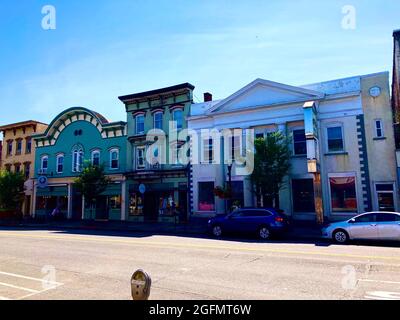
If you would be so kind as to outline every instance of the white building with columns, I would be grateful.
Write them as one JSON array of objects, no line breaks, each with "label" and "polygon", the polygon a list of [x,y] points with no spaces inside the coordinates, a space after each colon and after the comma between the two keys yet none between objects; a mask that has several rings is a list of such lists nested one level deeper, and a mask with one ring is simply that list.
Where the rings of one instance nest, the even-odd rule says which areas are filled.
[{"label": "white building with columns", "polygon": [[[294,219],[303,220],[316,220],[318,210],[324,215],[324,220],[340,220],[367,211],[393,211],[399,209],[394,136],[389,85],[389,72],[358,76],[301,86],[292,86],[261,79],[257,79],[228,97],[222,100],[193,104],[188,121],[188,128],[200,133],[202,129],[253,129],[255,137],[265,137],[268,133],[280,130],[291,138],[291,170],[286,179],[285,187],[280,193],[280,208]],[[226,201],[215,196],[214,187],[223,186],[228,182],[228,165],[214,162],[212,148],[219,144],[222,151],[227,150],[223,140],[218,143],[204,137],[197,147],[200,155],[200,162],[191,166],[191,190],[190,194],[191,214],[196,217],[209,217],[226,211]],[[236,174],[234,169],[232,173],[233,202],[245,207],[261,205],[254,194],[249,175]]]}]

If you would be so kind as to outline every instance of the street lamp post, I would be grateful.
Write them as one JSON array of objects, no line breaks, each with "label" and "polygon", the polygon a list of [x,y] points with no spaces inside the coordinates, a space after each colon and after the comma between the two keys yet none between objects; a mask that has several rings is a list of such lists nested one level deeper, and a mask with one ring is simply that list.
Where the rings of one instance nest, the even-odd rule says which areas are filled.
[{"label": "street lamp post", "polygon": [[231,195],[232,189],[232,172],[233,162],[230,164],[228,164],[228,183],[229,193],[229,197],[227,201],[228,212],[232,207],[232,193]]}]

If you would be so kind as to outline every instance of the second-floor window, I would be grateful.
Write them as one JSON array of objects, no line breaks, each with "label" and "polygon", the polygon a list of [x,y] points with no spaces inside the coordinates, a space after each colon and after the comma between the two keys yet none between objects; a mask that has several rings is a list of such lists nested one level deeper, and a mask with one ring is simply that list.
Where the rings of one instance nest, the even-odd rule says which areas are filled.
[{"label": "second-floor window", "polygon": [[145,169],[146,165],[145,164],[145,147],[137,147],[136,152],[136,169],[139,170]]},{"label": "second-floor window", "polygon": [[73,158],[72,171],[75,172],[81,172],[83,164],[83,150],[80,148],[76,148],[73,152]]},{"label": "second-floor window", "polygon": [[7,144],[7,155],[12,155],[13,146],[13,142],[12,141],[8,141]]},{"label": "second-floor window", "polygon": [[57,158],[57,173],[63,173],[64,169],[64,155],[58,155]]},{"label": "second-floor window", "polygon": [[26,141],[26,152],[27,154],[31,153],[32,147],[32,142],[31,138],[28,138]]},{"label": "second-floor window", "polygon": [[47,173],[48,167],[48,156],[42,156],[41,161],[41,170],[43,173]]},{"label": "second-floor window", "polygon": [[376,120],[375,121],[375,134],[376,138],[382,138],[384,137],[383,124],[382,120],[378,119]]},{"label": "second-floor window", "polygon": [[211,138],[203,140],[203,163],[209,163],[209,164],[213,163],[214,159],[214,151],[213,140],[214,139]]},{"label": "second-floor window", "polygon": [[233,161],[239,157],[241,156],[241,143],[240,136],[231,136],[229,140],[230,152],[229,159]]},{"label": "second-floor window", "polygon": [[19,155],[22,153],[22,139],[20,139],[16,141],[16,154]]},{"label": "second-floor window", "polygon": [[293,130],[293,149],[294,155],[303,155],[307,154],[307,148],[306,143],[305,130],[303,129],[299,130]]},{"label": "second-floor window", "polygon": [[119,150],[117,149],[112,149],[110,152],[110,168],[113,169],[118,169],[119,167]]},{"label": "second-floor window", "polygon": [[158,112],[154,114],[154,129],[162,129],[163,127],[163,114],[162,112]]},{"label": "second-floor window", "polygon": [[336,127],[331,127],[327,128],[328,148],[328,152],[339,152],[344,150],[343,136],[342,127],[340,126],[334,126]]},{"label": "second-floor window", "polygon": [[144,134],[145,130],[144,125],[144,119],[145,121],[144,115],[137,115],[136,118],[136,134]]},{"label": "second-floor window", "polygon": [[181,109],[177,109],[173,111],[173,121],[177,122],[176,123],[176,127],[179,131],[180,130],[183,128],[183,111]]},{"label": "second-floor window", "polygon": [[96,150],[92,152],[91,161],[93,166],[99,166],[100,164],[100,151]]}]

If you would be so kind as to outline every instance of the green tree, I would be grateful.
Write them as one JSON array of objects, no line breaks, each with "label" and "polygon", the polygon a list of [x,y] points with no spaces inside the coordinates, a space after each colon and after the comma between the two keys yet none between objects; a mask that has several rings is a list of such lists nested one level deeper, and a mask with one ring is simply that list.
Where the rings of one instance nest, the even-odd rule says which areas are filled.
[{"label": "green tree", "polygon": [[264,206],[274,206],[279,209],[279,191],[285,187],[284,177],[288,175],[290,168],[290,157],[289,140],[285,135],[279,132],[267,135],[267,138],[259,138],[255,140],[255,147],[254,170],[251,177],[255,194],[263,200]]},{"label": "green tree", "polygon": [[1,209],[13,211],[17,214],[19,214],[21,210],[21,206],[24,196],[24,185],[25,179],[22,173],[18,173],[12,172],[6,170],[0,172],[0,207]]},{"label": "green tree", "polygon": [[108,185],[111,181],[105,174],[103,165],[93,165],[90,161],[86,161],[83,169],[79,176],[74,181],[76,187],[81,193],[90,207],[92,217],[92,209],[95,203],[97,198],[105,191]]}]

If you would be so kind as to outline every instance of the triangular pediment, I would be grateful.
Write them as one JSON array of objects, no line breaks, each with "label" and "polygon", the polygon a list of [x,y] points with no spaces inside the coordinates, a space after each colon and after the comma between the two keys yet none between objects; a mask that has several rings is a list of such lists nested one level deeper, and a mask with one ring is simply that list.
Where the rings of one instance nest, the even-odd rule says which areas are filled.
[{"label": "triangular pediment", "polygon": [[261,79],[257,79],[232,95],[219,103],[209,110],[209,113],[217,113],[237,111],[249,108],[270,106],[282,104],[300,102],[322,98],[324,94],[319,92],[310,90]]}]

